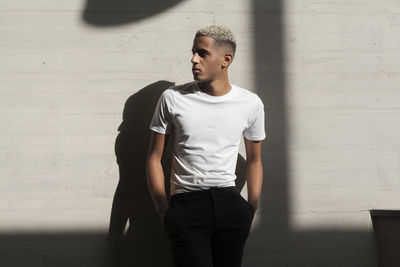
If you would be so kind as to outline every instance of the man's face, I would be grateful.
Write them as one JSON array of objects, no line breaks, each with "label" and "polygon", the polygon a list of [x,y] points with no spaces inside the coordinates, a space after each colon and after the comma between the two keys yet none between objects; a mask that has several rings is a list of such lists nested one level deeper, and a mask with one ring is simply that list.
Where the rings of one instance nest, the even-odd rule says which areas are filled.
[{"label": "man's face", "polygon": [[195,80],[202,81],[211,81],[216,79],[221,74],[222,70],[222,66],[224,59],[224,54],[222,51],[222,49],[215,45],[213,38],[206,36],[201,36],[194,39],[192,50],[193,55],[191,60],[192,64],[192,72]]}]

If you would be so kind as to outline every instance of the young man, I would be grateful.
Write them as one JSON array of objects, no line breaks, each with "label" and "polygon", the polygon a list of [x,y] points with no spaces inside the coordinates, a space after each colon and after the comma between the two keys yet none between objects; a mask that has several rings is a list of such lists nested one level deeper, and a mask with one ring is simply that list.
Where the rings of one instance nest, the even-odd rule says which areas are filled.
[{"label": "young man", "polygon": [[[261,192],[263,175],[261,156],[261,140],[265,139],[264,122],[264,106],[260,98],[254,93],[229,83],[228,76],[228,68],[234,58],[236,43],[233,33],[226,27],[213,25],[197,31],[192,48],[192,70],[195,81],[165,90],[160,97],[150,125],[151,135],[146,167],[149,188],[156,208],[171,243],[175,266],[184,267],[241,267],[243,250],[258,203]],[[248,202],[242,197],[235,187],[235,171],[240,140],[243,133],[246,152],[246,174],[248,193]],[[173,155],[170,181],[171,197],[168,203],[164,185],[164,175],[161,163],[164,146],[169,135],[171,138]]]}]

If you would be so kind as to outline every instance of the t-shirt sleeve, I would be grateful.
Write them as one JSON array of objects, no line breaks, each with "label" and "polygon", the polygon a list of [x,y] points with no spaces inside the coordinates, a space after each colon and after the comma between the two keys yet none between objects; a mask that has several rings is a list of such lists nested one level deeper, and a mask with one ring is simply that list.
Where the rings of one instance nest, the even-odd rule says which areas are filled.
[{"label": "t-shirt sleeve", "polygon": [[172,93],[170,89],[166,89],[161,95],[156,106],[149,128],[154,131],[163,134],[169,134],[172,126],[172,122],[173,98]]},{"label": "t-shirt sleeve", "polygon": [[248,126],[244,129],[243,134],[244,137],[249,140],[255,141],[259,141],[265,139],[266,136],[265,131],[264,107],[263,103],[260,98],[257,98],[256,107],[251,116],[249,119]]}]

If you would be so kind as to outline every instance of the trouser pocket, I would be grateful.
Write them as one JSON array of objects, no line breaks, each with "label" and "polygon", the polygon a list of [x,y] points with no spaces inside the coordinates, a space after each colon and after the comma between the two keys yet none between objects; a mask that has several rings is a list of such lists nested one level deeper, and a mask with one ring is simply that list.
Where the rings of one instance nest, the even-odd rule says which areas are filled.
[{"label": "trouser pocket", "polygon": [[247,210],[248,211],[251,218],[251,220],[254,216],[255,211],[252,205],[237,191],[235,191],[235,195]]}]

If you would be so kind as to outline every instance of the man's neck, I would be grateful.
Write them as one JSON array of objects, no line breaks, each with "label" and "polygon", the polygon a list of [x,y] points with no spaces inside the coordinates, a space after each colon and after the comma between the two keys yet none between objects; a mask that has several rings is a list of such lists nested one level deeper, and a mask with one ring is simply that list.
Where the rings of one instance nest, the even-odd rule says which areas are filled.
[{"label": "man's neck", "polygon": [[216,80],[204,82],[199,82],[199,86],[202,91],[210,95],[215,96],[221,96],[226,94],[231,90],[231,86],[229,83],[228,79],[223,79],[225,80]]}]

